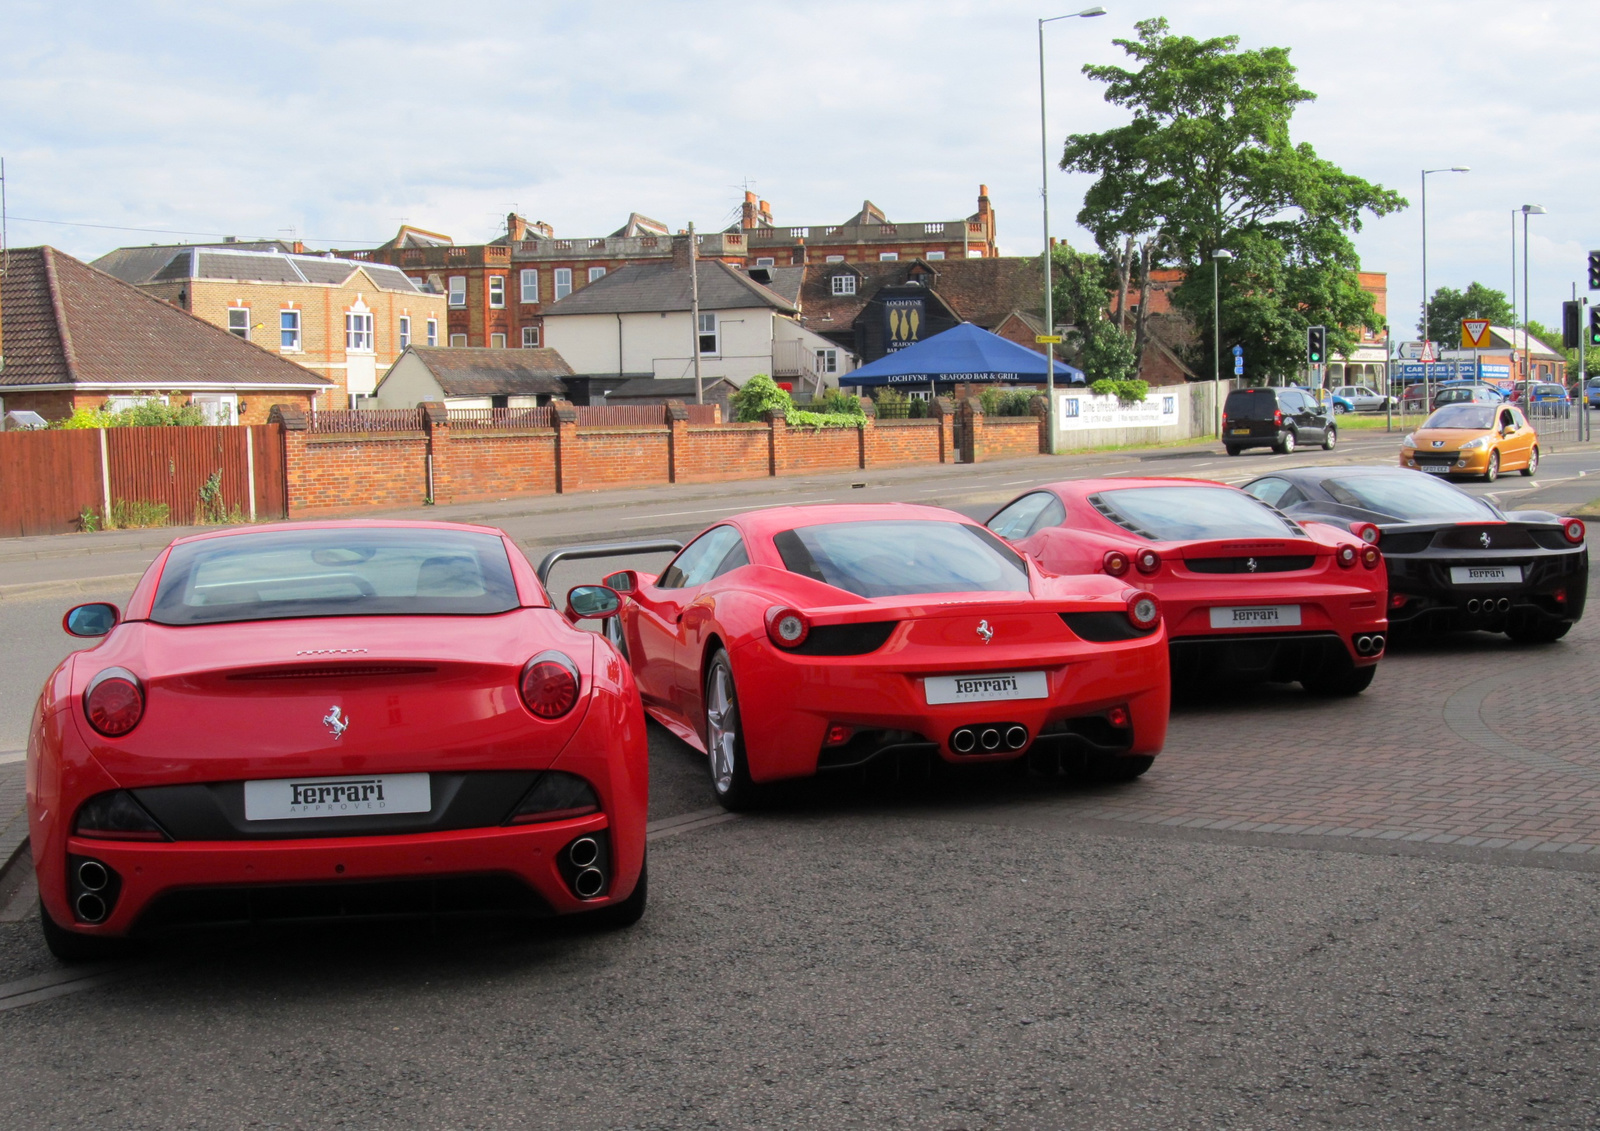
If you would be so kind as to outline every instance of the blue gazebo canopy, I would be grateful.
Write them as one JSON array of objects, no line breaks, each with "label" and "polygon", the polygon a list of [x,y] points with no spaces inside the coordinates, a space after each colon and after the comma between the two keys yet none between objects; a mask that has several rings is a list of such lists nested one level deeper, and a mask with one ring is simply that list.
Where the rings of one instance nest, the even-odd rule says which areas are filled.
[{"label": "blue gazebo canopy", "polygon": [[[919,385],[961,379],[966,381],[1036,384],[1046,380],[1046,356],[966,322],[856,369],[840,378],[841,386]],[[1055,363],[1056,381],[1078,383],[1084,382],[1084,373],[1059,361]]]}]

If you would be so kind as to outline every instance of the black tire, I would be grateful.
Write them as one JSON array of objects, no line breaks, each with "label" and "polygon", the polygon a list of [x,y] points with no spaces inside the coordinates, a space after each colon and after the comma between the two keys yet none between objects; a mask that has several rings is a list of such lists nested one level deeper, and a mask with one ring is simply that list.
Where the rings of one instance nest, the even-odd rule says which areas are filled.
[{"label": "black tire", "polygon": [[1539,450],[1536,444],[1530,452],[1529,460],[1527,466],[1521,469],[1521,474],[1526,477],[1530,477],[1536,473],[1539,461]]},{"label": "black tire", "polygon": [[1325,430],[1322,446],[1323,450],[1333,450],[1337,441],[1337,430],[1331,423]]},{"label": "black tire", "polygon": [[1351,697],[1359,694],[1368,688],[1374,679],[1377,668],[1376,664],[1332,673],[1323,673],[1313,677],[1302,678],[1300,682],[1305,690],[1312,695],[1323,697]]},{"label": "black tire", "polygon": [[739,811],[757,807],[761,798],[761,791],[750,778],[736,690],[729,658],[725,650],[718,648],[707,670],[704,697],[706,748],[713,795],[721,806],[730,811]]},{"label": "black tire", "polygon": [[1519,643],[1541,644],[1551,643],[1564,637],[1572,627],[1570,622],[1556,625],[1544,625],[1506,630],[1506,634],[1510,639]]},{"label": "black tire", "polygon": [[1296,447],[1297,441],[1295,431],[1291,428],[1284,431],[1277,439],[1273,446],[1273,451],[1279,454],[1292,454]]},{"label": "black tire", "polygon": [[1091,762],[1086,773],[1089,780],[1099,783],[1120,783],[1132,781],[1140,777],[1150,769],[1155,759],[1151,756],[1113,756]]},{"label": "black tire", "polygon": [[132,952],[132,945],[128,939],[86,935],[61,927],[54,922],[41,899],[39,909],[42,932],[48,949],[60,961],[71,963],[105,961],[125,957]]},{"label": "black tire", "polygon": [[1239,446],[1224,445],[1225,451],[1228,456],[1239,456],[1242,450]]},{"label": "black tire", "polygon": [[1498,449],[1491,452],[1486,470],[1483,476],[1484,482],[1493,483],[1499,478],[1500,459]]},{"label": "black tire", "polygon": [[626,899],[598,910],[579,914],[580,926],[597,930],[615,930],[630,927],[637,923],[644,913],[648,898],[648,860],[646,857],[633,892]]}]

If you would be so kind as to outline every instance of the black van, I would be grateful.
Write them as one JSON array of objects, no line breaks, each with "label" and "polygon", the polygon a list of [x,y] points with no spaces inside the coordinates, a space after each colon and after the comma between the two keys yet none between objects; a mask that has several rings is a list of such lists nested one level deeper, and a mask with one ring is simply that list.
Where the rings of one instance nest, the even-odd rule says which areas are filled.
[{"label": "black van", "polygon": [[1237,455],[1248,447],[1269,447],[1281,454],[1288,454],[1301,445],[1320,444],[1323,449],[1330,450],[1336,445],[1337,431],[1328,407],[1317,403],[1306,391],[1298,388],[1251,388],[1231,391],[1225,401],[1222,425],[1222,440],[1228,455]]}]

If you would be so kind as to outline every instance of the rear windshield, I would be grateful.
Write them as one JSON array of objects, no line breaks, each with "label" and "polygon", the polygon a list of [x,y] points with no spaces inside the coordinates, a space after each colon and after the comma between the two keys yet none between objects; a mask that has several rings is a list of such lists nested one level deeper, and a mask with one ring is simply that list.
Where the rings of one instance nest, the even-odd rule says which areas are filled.
[{"label": "rear windshield", "polygon": [[1325,480],[1321,486],[1341,504],[1387,515],[1401,521],[1479,521],[1496,519],[1501,516],[1491,506],[1455,487],[1419,472],[1399,470],[1390,473],[1342,477]]},{"label": "rear windshield", "polygon": [[453,530],[385,528],[336,528],[252,533],[175,545],[163,571],[150,619],[161,624],[182,625],[324,616],[502,613],[517,606],[518,600],[504,543],[495,535]]},{"label": "rear windshield", "polygon": [[1428,428],[1463,429],[1487,429],[1491,427],[1497,410],[1495,406],[1476,403],[1450,404],[1437,410],[1428,418],[1423,427]]},{"label": "rear windshield", "polygon": [[883,597],[927,593],[992,592],[1028,592],[1028,573],[1023,560],[988,530],[959,522],[900,520],[822,524],[778,533],[773,541],[787,569],[864,597]]},{"label": "rear windshield", "polygon": [[1158,541],[1301,536],[1303,531],[1258,500],[1240,491],[1222,487],[1173,486],[1120,489],[1100,492],[1088,500],[1108,518],[1135,534]]},{"label": "rear windshield", "polygon": [[1230,418],[1241,419],[1271,419],[1278,408],[1275,390],[1263,389],[1237,390],[1230,392],[1225,402],[1225,411]]}]

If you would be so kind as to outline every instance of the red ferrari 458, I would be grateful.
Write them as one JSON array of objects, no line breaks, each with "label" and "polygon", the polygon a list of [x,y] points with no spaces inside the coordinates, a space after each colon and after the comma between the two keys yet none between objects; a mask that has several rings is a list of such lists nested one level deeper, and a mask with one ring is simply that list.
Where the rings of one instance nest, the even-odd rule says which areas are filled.
[{"label": "red ferrari 458", "polygon": [[615,630],[634,671],[648,713],[692,747],[707,752],[714,795],[731,809],[752,803],[763,784],[866,763],[885,754],[919,751],[959,764],[1015,759],[1033,751],[1038,765],[1128,780],[1144,772],[1164,743],[1170,695],[1159,601],[1125,580],[1107,576],[1048,577],[981,526],[950,510],[912,505],[831,505],[760,510],[712,526],[681,551],[658,578],[628,569],[605,579],[624,598]]},{"label": "red ferrari 458", "polygon": [[1120,478],[1061,482],[1043,486],[1009,503],[990,519],[987,526],[1053,573],[1073,575],[1103,573],[1158,596],[1163,604],[1175,683],[1186,686],[1259,681],[1299,682],[1313,694],[1352,695],[1368,687],[1385,648],[1387,582],[1381,552],[1349,531],[1319,523],[1298,524],[1237,488],[1201,480]]},{"label": "red ferrari 458", "polygon": [[[644,834],[648,767],[643,712],[630,670],[607,641],[554,610],[528,561],[501,531],[443,523],[324,522],[208,534],[176,540],[147,570],[124,613],[107,604],[79,605],[64,618],[68,633],[104,640],[67,658],[47,680],[33,716],[26,769],[30,830],[47,942],[63,958],[104,953],[125,936],[191,925],[350,916],[590,913],[597,924],[626,925],[641,915],[646,895]],[[615,612],[614,595],[590,586],[568,597],[592,617]]]}]

